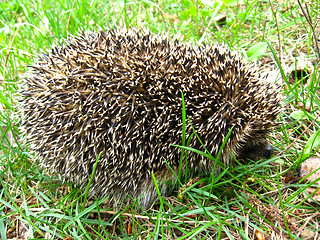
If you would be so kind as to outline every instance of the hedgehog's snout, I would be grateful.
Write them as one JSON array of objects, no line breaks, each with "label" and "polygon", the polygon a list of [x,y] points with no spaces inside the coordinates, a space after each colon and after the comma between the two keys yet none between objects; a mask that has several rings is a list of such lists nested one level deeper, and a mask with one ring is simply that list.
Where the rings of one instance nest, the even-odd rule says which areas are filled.
[{"label": "hedgehog's snout", "polygon": [[254,145],[252,145],[248,147],[243,148],[242,152],[239,156],[239,157],[244,159],[248,158],[254,160],[260,157],[267,159],[268,159],[273,155],[274,151],[272,145],[271,145],[267,142],[265,142],[260,144]]},{"label": "hedgehog's snout", "polygon": [[271,146],[268,142],[263,152],[262,153],[262,157],[266,159],[268,159],[273,155],[274,151],[272,145]]}]

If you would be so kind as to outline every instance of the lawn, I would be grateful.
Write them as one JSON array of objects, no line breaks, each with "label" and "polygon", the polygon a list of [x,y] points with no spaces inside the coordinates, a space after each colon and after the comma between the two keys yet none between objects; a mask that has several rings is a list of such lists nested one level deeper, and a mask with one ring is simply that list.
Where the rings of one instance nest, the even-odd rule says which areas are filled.
[{"label": "lawn", "polygon": [[[320,1],[314,0],[297,2],[293,0],[235,0],[213,1],[209,0],[111,1],[94,0],[70,1],[51,1],[5,0],[0,2],[0,127],[0,235],[2,240],[15,239],[205,239],[320,239],[320,198],[318,193],[320,176],[316,171],[320,166],[319,152],[320,138],[320,80],[319,67],[320,53],[319,48],[320,22]],[[270,81],[281,86],[284,110],[279,117],[279,125],[270,138],[276,154],[270,159],[255,161],[239,161],[217,175],[188,180],[180,186],[184,193],[175,190],[168,196],[160,196],[158,201],[149,209],[140,209],[137,204],[121,204],[115,208],[109,205],[107,199],[97,199],[87,198],[87,191],[83,191],[69,183],[64,183],[40,166],[20,131],[21,113],[19,106],[19,91],[24,87],[20,80],[39,54],[45,52],[66,39],[68,35],[79,35],[81,31],[115,28],[144,28],[155,34],[166,33],[170,36],[178,36],[181,41],[197,44],[219,43],[239,53]],[[305,175],[312,177],[308,182]],[[311,170],[305,174],[306,168]]]}]

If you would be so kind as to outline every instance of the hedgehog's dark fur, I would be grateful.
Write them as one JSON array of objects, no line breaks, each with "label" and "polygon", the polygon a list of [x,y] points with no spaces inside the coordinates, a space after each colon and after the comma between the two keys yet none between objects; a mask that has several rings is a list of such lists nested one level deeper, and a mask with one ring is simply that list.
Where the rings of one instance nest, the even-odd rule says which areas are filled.
[{"label": "hedgehog's dark fur", "polygon": [[[97,32],[84,33],[79,37],[71,37],[66,40],[65,44],[54,48],[47,54],[42,55],[29,74],[24,80],[26,87],[23,91],[22,107],[24,119],[22,124],[27,134],[27,139],[44,164],[53,172],[58,172],[63,180],[74,182],[83,188],[87,185],[97,158],[101,154],[93,180],[90,187],[90,194],[100,197],[113,196],[112,199],[123,200],[128,194],[139,199],[144,208],[150,205],[157,195],[151,173],[155,175],[162,193],[166,193],[167,185],[166,181],[174,179],[174,175],[168,167],[167,162],[177,174],[181,150],[171,144],[181,145],[182,133],[182,91],[185,99],[186,114],[206,148],[213,156],[217,154],[229,130],[234,127],[220,157],[220,161],[228,165],[233,158],[257,155],[268,157],[272,151],[265,138],[275,125],[275,121],[280,109],[280,101],[277,92],[271,84],[267,83],[237,55],[232,53],[224,47],[216,45],[208,45],[194,46],[161,36],[152,35],[144,30],[142,34],[135,30],[110,30]],[[201,173],[211,172],[215,162],[193,152],[188,152],[188,168]],[[195,135],[190,142],[190,147],[205,150]],[[194,131],[187,120],[186,129],[187,138]]]}]

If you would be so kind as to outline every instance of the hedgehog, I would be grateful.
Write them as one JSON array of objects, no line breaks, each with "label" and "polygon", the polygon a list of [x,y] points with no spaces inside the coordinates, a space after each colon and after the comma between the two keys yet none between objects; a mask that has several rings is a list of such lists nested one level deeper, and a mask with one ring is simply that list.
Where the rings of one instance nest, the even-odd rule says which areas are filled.
[{"label": "hedgehog", "polygon": [[[158,195],[152,175],[154,175],[162,195],[167,194],[176,181],[176,177],[181,170],[183,175],[187,166],[189,174],[210,174],[217,165],[215,161],[190,150],[187,159],[181,160],[182,148],[174,145],[183,145],[183,134],[190,149],[197,149],[217,157],[219,152],[219,163],[228,166],[238,158],[270,158],[274,151],[267,138],[277,124],[277,117],[281,109],[281,98],[277,86],[268,82],[249,64],[237,53],[231,52],[226,46],[219,44],[194,44],[181,41],[177,37],[171,38],[166,34],[153,34],[146,30],[128,29],[110,29],[108,30],[84,31],[76,36],[70,36],[49,51],[40,55],[23,79],[24,87],[21,94],[22,126],[27,141],[42,165],[53,174],[57,174],[64,181],[73,183],[83,189],[88,185],[91,175],[94,174],[89,190],[89,196],[101,198],[108,197],[113,202],[125,201],[130,196],[138,201],[141,206],[147,208],[155,201]],[[184,121],[182,116],[183,111],[188,118]]]}]

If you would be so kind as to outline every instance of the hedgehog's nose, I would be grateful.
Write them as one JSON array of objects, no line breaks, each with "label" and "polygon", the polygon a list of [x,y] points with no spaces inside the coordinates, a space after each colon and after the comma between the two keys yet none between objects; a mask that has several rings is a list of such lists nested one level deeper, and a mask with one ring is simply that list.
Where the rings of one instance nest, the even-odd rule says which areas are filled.
[{"label": "hedgehog's nose", "polygon": [[265,158],[268,159],[272,156],[274,152],[273,147],[269,144],[268,144],[265,149],[264,153],[261,155]]}]

